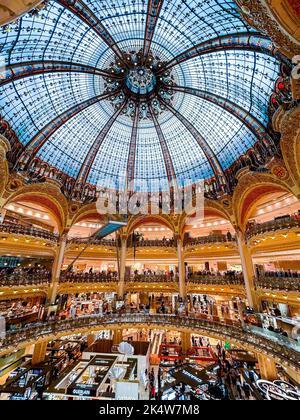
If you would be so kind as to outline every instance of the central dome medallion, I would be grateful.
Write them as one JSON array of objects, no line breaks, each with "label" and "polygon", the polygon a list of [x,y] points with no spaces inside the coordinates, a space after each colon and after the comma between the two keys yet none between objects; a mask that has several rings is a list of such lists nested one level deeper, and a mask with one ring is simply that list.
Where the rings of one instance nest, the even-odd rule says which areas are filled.
[{"label": "central dome medallion", "polygon": [[134,69],[130,69],[126,77],[126,85],[129,90],[135,94],[140,95],[147,95],[152,93],[156,87],[157,83],[156,82],[156,77],[153,72],[149,69],[145,67],[139,67]]},{"label": "central dome medallion", "polygon": [[134,120],[138,111],[139,119],[153,119],[153,114],[158,115],[166,109],[165,103],[170,104],[173,98],[174,94],[173,88],[175,79],[170,70],[163,70],[163,62],[154,54],[151,51],[148,56],[144,58],[143,51],[123,52],[123,60],[118,59],[112,63],[107,71],[113,76],[106,79],[107,87],[106,85],[107,92],[115,92],[116,94],[109,99],[114,106],[116,110],[122,108],[123,114],[126,114]]}]

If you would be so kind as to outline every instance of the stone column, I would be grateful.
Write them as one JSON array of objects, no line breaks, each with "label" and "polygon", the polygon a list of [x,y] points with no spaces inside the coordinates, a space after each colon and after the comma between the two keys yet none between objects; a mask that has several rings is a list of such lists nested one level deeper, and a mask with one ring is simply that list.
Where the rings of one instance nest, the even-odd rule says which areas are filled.
[{"label": "stone column", "polygon": [[62,269],[64,258],[67,241],[67,233],[66,233],[61,236],[53,265],[52,275],[52,279],[49,291],[48,298],[48,305],[54,305],[56,301],[57,296],[57,292],[59,285],[60,277]]},{"label": "stone column", "polygon": [[184,252],[183,243],[181,239],[178,239],[177,242],[178,263],[179,279],[179,295],[184,301],[186,298],[186,274],[184,256]]},{"label": "stone column", "polygon": [[121,241],[121,246],[120,265],[119,281],[118,288],[118,296],[121,300],[122,299],[124,298],[125,288],[125,282],[126,264],[127,244],[127,238],[122,236]]},{"label": "stone column", "polygon": [[48,343],[47,341],[43,341],[43,342],[35,344],[34,349],[34,351],[32,357],[32,365],[37,365],[44,361],[46,356],[46,352]]},{"label": "stone column", "polygon": [[261,378],[265,380],[272,381],[276,380],[278,378],[278,374],[276,364],[274,360],[268,357],[261,354],[257,355],[260,372]]},{"label": "stone column", "polygon": [[237,239],[239,252],[242,264],[246,293],[247,298],[249,306],[255,310],[259,312],[259,307],[255,287],[255,271],[250,250],[248,246],[244,236],[242,232],[238,231],[237,234]]}]

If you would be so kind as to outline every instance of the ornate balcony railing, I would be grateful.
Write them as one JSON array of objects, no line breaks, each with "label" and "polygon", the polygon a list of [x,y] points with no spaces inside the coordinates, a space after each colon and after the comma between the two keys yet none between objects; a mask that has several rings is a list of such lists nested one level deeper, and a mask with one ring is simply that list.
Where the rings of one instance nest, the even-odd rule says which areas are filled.
[{"label": "ornate balcony railing", "polygon": [[237,286],[235,285],[243,286],[244,284],[244,279],[243,275],[237,275],[233,276],[227,275],[220,275],[198,274],[194,274],[189,277],[188,282],[188,283],[192,284],[207,285],[224,285]]},{"label": "ornate balcony railing", "polygon": [[147,247],[154,247],[171,248],[175,248],[176,246],[176,241],[174,240],[141,240],[136,243],[136,247],[140,248]]},{"label": "ornate balcony railing", "polygon": [[137,274],[132,276],[127,276],[126,281],[129,282],[134,282],[139,283],[137,282],[146,283],[177,283],[178,281],[178,275],[174,274],[175,275],[159,274],[144,274],[146,275],[141,274]]},{"label": "ornate balcony railing", "polygon": [[260,275],[258,279],[256,281],[256,286],[263,289],[270,290],[277,290],[291,292],[300,292],[300,276],[299,278],[287,277],[283,276],[281,277],[266,275]]},{"label": "ornate balcony railing", "polygon": [[68,244],[73,245],[86,245],[88,242],[91,245],[110,247],[115,247],[116,245],[116,241],[112,239],[104,239],[80,238],[73,238],[68,241]]},{"label": "ornate balcony railing", "polygon": [[275,220],[267,222],[250,227],[247,231],[247,239],[250,239],[255,236],[261,235],[265,233],[274,232],[282,230],[288,230],[294,228],[300,228],[300,218],[294,217],[287,217],[277,220]]},{"label": "ornate balcony railing", "polygon": [[51,279],[51,272],[41,270],[40,272],[29,273],[22,271],[16,273],[8,274],[0,272],[0,287],[20,287],[46,285],[50,283]]},{"label": "ornate balcony railing", "polygon": [[57,242],[58,238],[58,236],[52,233],[42,229],[40,229],[33,227],[28,227],[20,225],[8,224],[0,224],[0,232],[4,233],[21,235],[35,237],[54,242]]},{"label": "ornate balcony railing", "polygon": [[234,237],[228,237],[225,235],[209,235],[209,236],[194,238],[190,238],[185,241],[185,246],[193,246],[211,244],[226,244],[224,243],[231,244],[235,244],[236,242],[236,238]]},{"label": "ornate balcony railing", "polygon": [[183,317],[172,315],[155,315],[133,314],[128,314],[124,315],[116,315],[92,316],[62,321],[32,324],[25,328],[12,332],[8,332],[0,342],[0,353],[4,353],[31,343],[35,343],[39,340],[50,340],[56,337],[82,332],[114,328],[138,328],[146,324],[150,328],[175,329],[179,331],[192,331],[200,334],[219,338],[228,341],[237,342],[257,352],[262,351],[263,353],[275,358],[283,364],[291,367],[297,371],[300,371],[300,347],[297,342],[276,334],[271,334],[267,331],[262,329],[249,326],[243,327],[237,323],[229,320],[222,322],[218,319],[207,316],[199,318]]},{"label": "ornate balcony railing", "polygon": [[110,274],[102,273],[62,273],[60,280],[61,283],[113,283],[118,282],[118,275],[115,273]]}]

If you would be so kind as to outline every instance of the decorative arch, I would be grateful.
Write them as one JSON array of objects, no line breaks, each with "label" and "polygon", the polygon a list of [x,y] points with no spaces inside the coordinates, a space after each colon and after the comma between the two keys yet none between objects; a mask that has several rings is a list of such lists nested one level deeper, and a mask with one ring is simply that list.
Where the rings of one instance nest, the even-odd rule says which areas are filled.
[{"label": "decorative arch", "polygon": [[263,197],[273,193],[281,192],[294,193],[283,181],[273,175],[250,172],[246,172],[239,180],[239,182],[233,194],[233,206],[237,223],[240,228],[244,231],[248,222],[249,216],[257,204]]},{"label": "decorative arch", "polygon": [[59,233],[62,234],[65,229],[68,215],[68,204],[67,200],[57,187],[50,182],[46,182],[41,184],[24,186],[13,193],[9,196],[5,204],[6,205],[16,202],[20,201],[29,203],[36,204],[47,209],[55,221],[57,225]]},{"label": "decorative arch", "polygon": [[38,5],[44,1],[42,0],[0,0],[0,26],[5,25],[12,22],[35,7],[40,6]]},{"label": "decorative arch", "polygon": [[105,216],[98,213],[95,202],[84,206],[78,206],[73,215],[71,223],[71,227],[72,227],[77,223],[81,222],[88,219],[92,219],[99,220],[99,222],[103,221],[105,220]]},{"label": "decorative arch", "polygon": [[127,228],[127,233],[130,234],[137,228],[142,225],[146,223],[157,223],[165,226],[175,233],[176,230],[174,222],[169,216],[165,215],[143,215],[141,216],[134,216],[131,218],[129,220]]}]

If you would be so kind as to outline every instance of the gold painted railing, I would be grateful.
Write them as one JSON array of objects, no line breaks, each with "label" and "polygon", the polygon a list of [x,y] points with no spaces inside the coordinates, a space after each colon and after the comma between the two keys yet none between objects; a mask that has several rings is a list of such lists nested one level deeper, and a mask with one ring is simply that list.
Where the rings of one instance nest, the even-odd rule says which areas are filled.
[{"label": "gold painted railing", "polygon": [[199,274],[194,274],[188,279],[188,283],[192,284],[207,285],[244,285],[244,279],[243,275],[221,275]]},{"label": "gold painted railing", "polygon": [[42,271],[32,273],[28,273],[24,271],[19,271],[15,273],[9,274],[4,273],[0,271],[0,287],[22,287],[38,285],[46,285],[50,283],[51,279],[51,272],[44,270],[40,270]]},{"label": "gold painted railing", "polygon": [[295,341],[260,328],[256,328],[251,326],[242,327],[239,323],[232,321],[222,321],[214,317],[204,316],[200,318],[183,317],[172,315],[155,315],[131,314],[122,316],[118,315],[92,316],[63,321],[32,324],[26,328],[13,332],[9,332],[0,340],[0,353],[8,352],[31,343],[35,343],[39,340],[46,341],[64,335],[71,335],[74,333],[100,330],[105,329],[138,328],[146,324],[150,328],[175,329],[180,332],[189,331],[230,341],[239,343],[243,346],[252,348],[254,351],[261,352],[275,358],[287,366],[291,367],[297,371],[300,371],[300,349],[299,344]]},{"label": "gold painted railing", "polygon": [[145,283],[177,283],[178,281],[178,275],[175,274],[171,276],[172,275],[162,274],[147,274],[145,275],[141,274],[137,274],[126,278],[126,282],[133,282],[140,283],[138,282]]},{"label": "gold painted railing", "polygon": [[115,273],[110,274],[102,273],[64,273],[61,275],[60,282],[63,283],[113,283],[118,282],[118,275]]},{"label": "gold painted railing", "polygon": [[271,290],[277,290],[291,292],[295,291],[296,292],[300,292],[300,278],[286,277],[268,276],[260,275],[256,282],[257,287],[264,289]]},{"label": "gold painted railing", "polygon": [[247,238],[250,239],[253,237],[264,234],[265,233],[274,232],[282,230],[288,230],[294,228],[300,228],[300,218],[296,217],[288,217],[279,220],[275,220],[267,222],[250,227],[247,231]]},{"label": "gold painted railing", "polygon": [[0,224],[0,233],[14,234],[19,235],[29,236],[43,239],[55,242],[57,242],[58,238],[58,236],[52,233],[45,230],[31,227],[21,226],[23,225],[5,224]]},{"label": "gold painted railing", "polygon": [[229,236],[225,235],[210,235],[208,236],[201,237],[195,238],[190,238],[185,241],[185,246],[190,247],[188,246],[193,246],[211,244],[236,244],[236,238],[234,237]]}]

